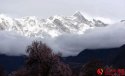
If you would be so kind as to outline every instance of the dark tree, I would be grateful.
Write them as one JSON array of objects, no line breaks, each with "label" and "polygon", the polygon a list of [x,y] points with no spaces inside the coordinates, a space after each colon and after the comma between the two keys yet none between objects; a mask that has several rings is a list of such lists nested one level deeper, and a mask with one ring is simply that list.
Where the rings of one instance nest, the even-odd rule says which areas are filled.
[{"label": "dark tree", "polygon": [[45,44],[44,43],[35,41],[36,42],[31,43],[33,44],[29,46],[28,47],[26,51],[28,54],[26,64],[23,69],[21,69],[12,73],[11,76],[71,76],[72,72],[68,65],[66,65],[60,61],[60,60],[59,56],[58,56],[52,52],[52,49],[51,49]]},{"label": "dark tree", "polygon": [[55,55],[52,51],[47,45],[42,43],[43,42],[36,42],[38,41],[34,42],[33,41],[32,45],[28,46],[27,51],[28,55],[29,54],[27,62],[27,69],[31,71],[30,72],[31,76],[47,76],[50,70],[52,65],[54,65],[54,64],[59,62],[59,60],[58,56]]},{"label": "dark tree", "polygon": [[25,68],[22,68],[18,70],[13,72],[7,76],[30,76],[30,75],[29,71]]},{"label": "dark tree", "polygon": [[68,65],[66,65],[63,63],[59,62],[59,63],[54,64],[49,72],[49,75],[47,76],[72,76],[72,72]]},{"label": "dark tree", "polygon": [[[98,68],[103,68],[104,70],[104,65],[101,61],[97,60],[93,60],[87,63],[88,64],[83,65],[80,71],[79,76],[98,76],[97,71]],[[102,74],[102,76],[103,76],[103,75]]]},{"label": "dark tree", "polygon": [[0,66],[0,76],[5,76],[5,72],[2,66]]}]

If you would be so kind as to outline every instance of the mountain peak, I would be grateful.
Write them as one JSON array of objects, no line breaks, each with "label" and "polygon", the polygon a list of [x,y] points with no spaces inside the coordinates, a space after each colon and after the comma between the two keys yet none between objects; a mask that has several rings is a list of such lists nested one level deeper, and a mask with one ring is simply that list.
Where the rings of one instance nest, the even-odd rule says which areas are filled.
[{"label": "mountain peak", "polygon": [[[94,22],[88,20],[85,18],[84,17],[81,12],[77,11],[73,16],[69,16],[67,17],[55,15],[56,16],[51,16],[50,18],[46,19],[43,20],[35,16],[30,16],[19,18],[12,18],[5,15],[0,15],[0,31],[1,29],[4,30],[11,31],[15,31],[19,33],[24,35],[25,36],[34,37],[38,37],[45,38],[45,36],[55,37],[54,33],[55,35],[56,33],[56,36],[60,35],[64,33],[70,33],[77,34],[84,33],[86,30],[91,29],[93,28],[91,27],[95,27],[95,23],[92,23]],[[102,24],[100,23],[99,23],[100,25]]]},{"label": "mountain peak", "polygon": [[81,12],[79,11],[78,11],[72,16],[79,16],[77,15],[82,16],[83,16]]}]

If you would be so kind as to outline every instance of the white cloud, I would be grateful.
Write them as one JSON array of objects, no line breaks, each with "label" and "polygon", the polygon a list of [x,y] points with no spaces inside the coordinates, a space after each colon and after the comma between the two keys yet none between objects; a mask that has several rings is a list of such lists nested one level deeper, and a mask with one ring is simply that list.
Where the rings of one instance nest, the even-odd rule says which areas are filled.
[{"label": "white cloud", "polygon": [[92,49],[107,48],[119,47],[123,45],[124,43],[125,45],[125,34],[124,36],[125,30],[125,24],[121,23],[117,23],[117,24],[110,25],[106,27],[100,27],[90,31],[90,32],[84,34],[84,35],[68,34],[63,35],[56,38],[52,40],[49,40],[49,43],[45,42],[50,45],[50,47],[57,51],[61,51],[62,52],[64,56],[71,55],[75,55],[82,51],[82,50],[87,49]]},{"label": "white cloud", "polygon": [[[85,49],[91,49],[108,48],[119,47],[125,44],[125,24],[121,23],[117,23],[117,24],[110,25],[106,27],[99,27],[94,29],[90,31],[85,33],[84,35],[68,34],[64,34],[55,38],[50,38],[40,39],[55,51],[53,52],[59,53],[57,52],[62,52],[63,56],[74,55],[78,54],[80,52]],[[4,54],[13,55],[18,55],[27,54],[25,53],[26,47],[27,45],[32,44],[30,43],[34,40],[33,38],[29,38],[22,36],[19,35],[15,33],[11,32],[4,31],[0,31],[0,53]]]},{"label": "white cloud", "polygon": [[25,50],[27,46],[27,45],[31,44],[32,39],[30,39],[26,37],[16,34],[18,33],[4,31],[0,31],[0,52],[1,54],[14,55],[24,55],[25,54]]}]

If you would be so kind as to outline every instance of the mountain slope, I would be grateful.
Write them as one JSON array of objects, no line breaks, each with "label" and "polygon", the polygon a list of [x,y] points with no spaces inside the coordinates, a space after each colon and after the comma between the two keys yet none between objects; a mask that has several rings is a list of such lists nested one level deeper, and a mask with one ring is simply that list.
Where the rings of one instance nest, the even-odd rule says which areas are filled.
[{"label": "mountain slope", "polygon": [[[94,60],[100,60],[106,65],[113,65],[114,67],[118,67],[122,68],[125,67],[125,60],[124,62],[125,58],[125,45],[119,48],[115,48],[103,49],[90,49],[92,50],[88,49],[84,51],[83,51],[76,56],[71,56],[64,58],[64,62],[65,62],[73,66],[76,66],[81,65],[87,62]],[[74,64],[76,63],[79,65]]]},{"label": "mountain slope", "polygon": [[13,71],[16,70],[22,66],[23,66],[25,60],[25,56],[9,56],[2,54],[0,54],[0,65],[3,66],[3,67],[8,73]]}]

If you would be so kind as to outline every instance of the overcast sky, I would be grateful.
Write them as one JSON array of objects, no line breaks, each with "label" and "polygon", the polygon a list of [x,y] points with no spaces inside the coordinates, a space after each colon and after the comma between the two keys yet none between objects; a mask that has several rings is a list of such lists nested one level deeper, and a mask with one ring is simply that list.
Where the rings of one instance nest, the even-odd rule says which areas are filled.
[{"label": "overcast sky", "polygon": [[71,16],[73,14],[77,11],[81,11],[81,12],[89,14],[90,16],[97,17],[112,18],[110,19],[118,20],[125,19],[125,0],[0,0],[0,13],[4,13],[9,15],[13,17],[31,16],[37,16],[42,18],[46,18],[50,16],[57,15]]}]

